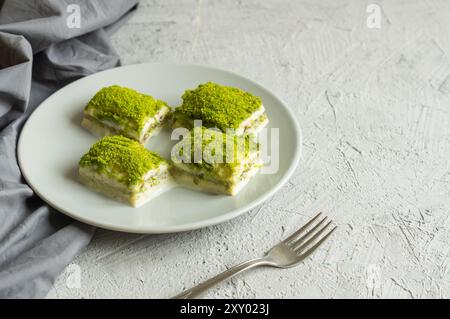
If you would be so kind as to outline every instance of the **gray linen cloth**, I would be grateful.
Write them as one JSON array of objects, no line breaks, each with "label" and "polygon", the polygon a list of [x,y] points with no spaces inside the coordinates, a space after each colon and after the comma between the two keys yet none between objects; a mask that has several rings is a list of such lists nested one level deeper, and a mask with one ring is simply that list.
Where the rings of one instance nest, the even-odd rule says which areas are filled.
[{"label": "gray linen cloth", "polygon": [[93,227],[75,221],[54,210],[37,197],[21,176],[16,156],[16,146],[20,131],[26,119],[41,102],[52,93],[66,84],[83,76],[119,65],[120,61],[109,41],[109,36],[123,24],[136,8],[138,0],[0,0],[0,298],[40,298],[46,295],[56,278],[64,268],[90,241],[94,232]]}]

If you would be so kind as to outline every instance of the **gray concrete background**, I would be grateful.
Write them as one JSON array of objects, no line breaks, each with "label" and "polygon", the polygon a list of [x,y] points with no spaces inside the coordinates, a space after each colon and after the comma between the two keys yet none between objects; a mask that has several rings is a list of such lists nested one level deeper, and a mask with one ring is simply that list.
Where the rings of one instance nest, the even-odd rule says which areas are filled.
[{"label": "gray concrete background", "polygon": [[[446,0],[401,0],[377,1],[381,8],[381,28],[368,28],[366,22],[368,1],[353,0],[249,1],[154,1],[144,0],[134,18],[114,36],[114,43],[125,64],[148,62],[183,62],[207,64],[234,71],[256,80],[271,89],[289,104],[297,116],[304,133],[304,151],[302,161],[291,181],[270,200],[241,217],[221,225],[181,234],[142,236],[99,230],[91,244],[58,279],[48,298],[162,298],[171,296],[245,259],[257,256],[321,210],[335,219],[339,227],[332,239],[302,265],[289,270],[257,269],[211,289],[206,298],[299,298],[310,297],[395,298],[450,298],[450,219],[450,59],[450,2]],[[81,288],[71,288],[67,280],[78,266],[81,271]]]}]

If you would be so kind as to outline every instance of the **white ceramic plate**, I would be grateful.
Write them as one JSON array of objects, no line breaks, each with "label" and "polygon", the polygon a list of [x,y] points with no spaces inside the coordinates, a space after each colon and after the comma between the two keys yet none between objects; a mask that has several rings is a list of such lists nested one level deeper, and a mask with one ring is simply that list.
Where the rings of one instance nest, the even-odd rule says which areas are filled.
[{"label": "white ceramic plate", "polygon": [[[267,89],[252,81],[236,74],[226,71],[204,66],[171,64],[142,64],[121,67],[98,73],[81,79],[59,90],[42,103],[31,116],[23,128],[18,145],[18,155],[20,167],[28,183],[41,198],[58,210],[82,222],[113,230],[138,233],[164,233],[191,230],[223,222],[235,217],[249,210],[270,197],[289,179],[298,163],[302,146],[300,129],[292,113],[284,103]],[[261,97],[266,108],[270,121],[269,128],[279,128],[279,168],[275,174],[259,174],[236,196],[232,197],[202,193],[179,187],[170,190],[137,209],[115,201],[91,191],[77,181],[77,167],[79,159],[97,139],[80,126],[83,108],[96,91],[103,87],[115,84],[129,87],[166,101],[173,106],[180,105],[182,92],[208,81],[238,87]],[[146,146],[169,159],[171,146],[176,142],[170,140],[170,131],[166,130],[150,140]]]}]

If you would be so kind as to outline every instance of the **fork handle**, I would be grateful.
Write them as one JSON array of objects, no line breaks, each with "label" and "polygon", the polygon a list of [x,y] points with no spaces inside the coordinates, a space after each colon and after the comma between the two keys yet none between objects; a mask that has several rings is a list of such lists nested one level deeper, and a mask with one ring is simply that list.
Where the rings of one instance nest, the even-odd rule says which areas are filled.
[{"label": "fork handle", "polygon": [[259,258],[253,259],[244,262],[239,264],[223,272],[208,280],[177,295],[171,299],[189,299],[194,298],[200,295],[213,286],[242,272],[251,268],[266,265],[270,265],[272,264],[269,258],[267,256]]}]

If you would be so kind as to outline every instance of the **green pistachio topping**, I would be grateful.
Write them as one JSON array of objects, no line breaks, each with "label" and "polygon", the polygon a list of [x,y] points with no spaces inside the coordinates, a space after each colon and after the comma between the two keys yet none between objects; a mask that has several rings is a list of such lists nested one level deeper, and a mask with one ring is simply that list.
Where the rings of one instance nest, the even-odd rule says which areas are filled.
[{"label": "green pistachio topping", "polygon": [[192,120],[198,119],[203,121],[202,125],[209,127],[216,127],[224,131],[228,128],[237,129],[243,121],[247,119],[256,111],[261,108],[262,102],[260,98],[253,95],[240,89],[232,87],[224,86],[210,82],[200,85],[194,90],[187,90],[182,97],[183,101],[182,105],[175,110],[175,114],[179,117],[184,118],[188,118]]},{"label": "green pistachio topping", "polygon": [[153,117],[163,106],[168,106],[165,102],[155,99],[149,95],[142,94],[132,89],[115,85],[114,86],[106,87],[97,92],[93,98],[89,102],[85,108],[85,112],[92,112],[95,117],[101,120],[107,119],[122,126],[127,130],[141,132],[149,118]]},{"label": "green pistachio topping", "polygon": [[99,173],[111,176],[128,186],[136,185],[143,182],[144,175],[150,170],[158,168],[165,160],[158,155],[148,150],[138,142],[123,136],[117,135],[113,136],[107,136],[95,143],[85,155],[83,155],[79,162],[80,167],[89,167],[94,169]]},{"label": "green pistachio topping", "polygon": [[175,146],[175,151],[176,159],[172,158],[175,161],[180,161],[190,166],[195,170],[201,171],[211,176],[215,176],[224,179],[240,174],[245,169],[245,165],[251,161],[251,154],[255,152],[259,153],[259,144],[248,135],[238,136],[224,133],[202,127],[196,127]]}]

